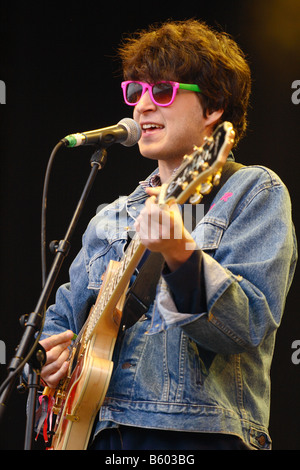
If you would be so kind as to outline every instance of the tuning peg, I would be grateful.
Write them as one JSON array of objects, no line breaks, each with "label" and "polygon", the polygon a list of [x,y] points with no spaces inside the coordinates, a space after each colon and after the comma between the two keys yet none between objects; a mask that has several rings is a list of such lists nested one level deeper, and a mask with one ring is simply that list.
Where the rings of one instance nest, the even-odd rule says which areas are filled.
[{"label": "tuning peg", "polygon": [[200,203],[203,198],[203,195],[199,193],[196,193],[190,197],[189,201],[192,205],[196,205]]},{"label": "tuning peg", "polygon": [[180,184],[182,190],[185,190],[188,185],[188,182],[186,181],[182,183],[181,182],[181,186]]},{"label": "tuning peg", "polygon": [[214,185],[210,182],[206,182],[201,185],[201,193],[202,195],[206,195],[209,194],[213,186]]},{"label": "tuning peg", "polygon": [[203,162],[201,165],[201,170],[204,171],[209,167],[209,163],[207,162]]},{"label": "tuning peg", "polygon": [[220,171],[216,173],[213,178],[213,184],[214,186],[218,186],[220,182],[221,176],[221,171]]},{"label": "tuning peg", "polygon": [[232,143],[233,145],[235,138],[235,131],[232,129],[230,132],[230,143]]},{"label": "tuning peg", "polygon": [[189,198],[189,202],[193,205],[200,203],[203,198],[203,196],[200,192],[202,185],[199,185],[196,189],[195,193]]},{"label": "tuning peg", "polygon": [[212,136],[205,136],[204,138],[204,142],[210,144],[211,142],[212,144],[214,140]]}]

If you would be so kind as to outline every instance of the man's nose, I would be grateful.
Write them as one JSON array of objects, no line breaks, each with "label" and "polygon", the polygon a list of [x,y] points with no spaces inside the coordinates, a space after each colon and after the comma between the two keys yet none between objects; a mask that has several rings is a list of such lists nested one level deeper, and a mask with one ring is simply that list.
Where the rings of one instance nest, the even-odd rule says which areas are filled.
[{"label": "man's nose", "polygon": [[147,90],[142,96],[139,101],[135,107],[135,111],[141,114],[146,112],[148,111],[152,111],[156,109],[156,106],[151,99],[149,91]]}]

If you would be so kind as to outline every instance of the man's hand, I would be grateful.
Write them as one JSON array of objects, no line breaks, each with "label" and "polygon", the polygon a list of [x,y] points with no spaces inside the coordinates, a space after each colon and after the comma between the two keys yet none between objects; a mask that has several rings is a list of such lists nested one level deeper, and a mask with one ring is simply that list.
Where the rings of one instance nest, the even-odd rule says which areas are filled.
[{"label": "man's hand", "polygon": [[196,244],[190,233],[186,229],[183,223],[180,211],[177,204],[167,205],[160,207],[156,202],[156,196],[159,194],[160,188],[147,188],[147,192],[150,196],[146,201],[145,205],[138,217],[135,224],[135,229],[139,234],[142,244],[151,251],[161,252],[170,270],[173,271],[179,268],[191,255],[196,248]]},{"label": "man's hand", "polygon": [[69,354],[68,348],[70,345],[75,334],[70,330],[65,331],[65,332],[43,339],[40,343],[46,351],[47,357],[46,363],[42,369],[41,374],[42,378],[50,388],[56,388],[60,380],[66,375],[68,368],[69,363],[67,361]]}]

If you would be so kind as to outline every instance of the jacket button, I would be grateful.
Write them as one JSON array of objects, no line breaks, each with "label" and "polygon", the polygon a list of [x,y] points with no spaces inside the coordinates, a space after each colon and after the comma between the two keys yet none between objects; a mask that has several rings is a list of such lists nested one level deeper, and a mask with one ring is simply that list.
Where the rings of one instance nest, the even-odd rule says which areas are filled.
[{"label": "jacket button", "polygon": [[132,364],[128,362],[124,362],[122,365],[122,369],[128,369],[133,366],[132,365]]},{"label": "jacket button", "polygon": [[266,443],[266,437],[264,435],[260,435],[257,439],[259,443],[262,447],[264,447]]}]

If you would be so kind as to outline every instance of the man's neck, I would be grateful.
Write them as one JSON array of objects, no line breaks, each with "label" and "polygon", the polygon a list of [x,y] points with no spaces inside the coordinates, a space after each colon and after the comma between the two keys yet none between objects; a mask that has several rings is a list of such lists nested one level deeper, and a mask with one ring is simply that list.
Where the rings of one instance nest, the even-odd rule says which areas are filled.
[{"label": "man's neck", "polygon": [[164,183],[168,181],[174,173],[174,172],[180,165],[182,161],[182,159],[178,159],[180,160],[169,161],[159,160],[158,163],[160,178],[162,183]]}]

